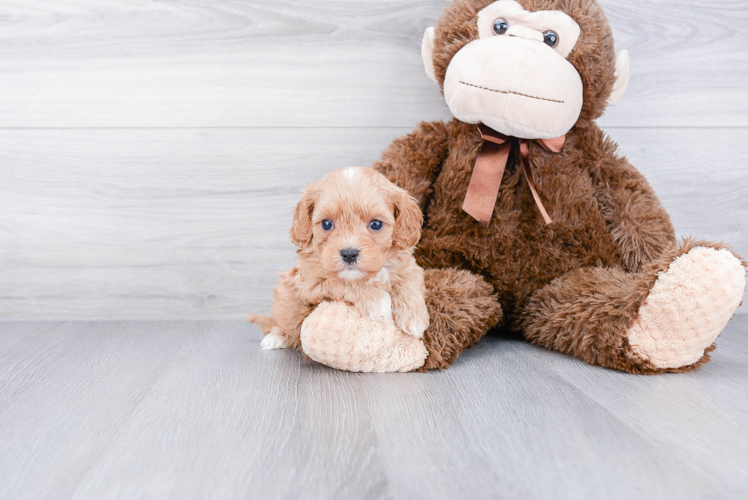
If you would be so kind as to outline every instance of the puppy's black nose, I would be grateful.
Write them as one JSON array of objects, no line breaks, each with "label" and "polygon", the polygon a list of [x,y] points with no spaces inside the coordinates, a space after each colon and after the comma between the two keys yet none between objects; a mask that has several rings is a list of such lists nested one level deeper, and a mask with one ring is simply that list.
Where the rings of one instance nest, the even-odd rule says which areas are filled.
[{"label": "puppy's black nose", "polygon": [[340,254],[344,262],[348,264],[352,264],[356,261],[359,254],[359,250],[354,248],[341,249]]}]

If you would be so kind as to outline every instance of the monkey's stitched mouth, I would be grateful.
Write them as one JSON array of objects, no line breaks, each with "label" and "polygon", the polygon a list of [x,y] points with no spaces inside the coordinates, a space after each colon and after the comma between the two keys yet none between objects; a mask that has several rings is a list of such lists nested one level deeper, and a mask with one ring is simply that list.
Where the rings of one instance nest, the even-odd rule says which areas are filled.
[{"label": "monkey's stitched mouth", "polygon": [[529,98],[539,100],[547,101],[557,103],[564,103],[564,101],[557,100],[523,94],[518,92],[497,90],[484,87],[472,84],[462,81],[458,83],[468,86],[492,92],[504,94],[511,94]]}]

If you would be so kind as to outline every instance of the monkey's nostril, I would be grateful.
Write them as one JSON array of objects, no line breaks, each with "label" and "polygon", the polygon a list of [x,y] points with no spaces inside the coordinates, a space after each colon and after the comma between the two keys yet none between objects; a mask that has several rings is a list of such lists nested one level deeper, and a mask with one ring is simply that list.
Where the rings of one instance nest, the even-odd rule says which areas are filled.
[{"label": "monkey's nostril", "polygon": [[354,248],[341,249],[340,254],[343,260],[346,264],[350,264],[356,261],[359,254],[359,250]]}]

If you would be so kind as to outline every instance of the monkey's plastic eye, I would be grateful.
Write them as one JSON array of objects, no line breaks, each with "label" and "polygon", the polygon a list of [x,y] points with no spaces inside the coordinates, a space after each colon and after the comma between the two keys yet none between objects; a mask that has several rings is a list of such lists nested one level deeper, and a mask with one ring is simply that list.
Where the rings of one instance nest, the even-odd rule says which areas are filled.
[{"label": "monkey's plastic eye", "polygon": [[370,229],[374,230],[372,231],[377,231],[381,230],[383,226],[383,222],[375,219],[376,220],[372,220],[369,224]]},{"label": "monkey's plastic eye", "polygon": [[322,229],[326,231],[333,229],[334,225],[333,221],[330,219],[326,219],[321,222]]},{"label": "monkey's plastic eye", "polygon": [[507,21],[503,18],[497,18],[493,23],[493,32],[497,35],[503,35],[509,28]]},{"label": "monkey's plastic eye", "polygon": [[543,33],[544,39],[544,43],[546,43],[549,47],[554,48],[558,45],[559,41],[559,36],[556,32],[552,30],[548,30]]}]

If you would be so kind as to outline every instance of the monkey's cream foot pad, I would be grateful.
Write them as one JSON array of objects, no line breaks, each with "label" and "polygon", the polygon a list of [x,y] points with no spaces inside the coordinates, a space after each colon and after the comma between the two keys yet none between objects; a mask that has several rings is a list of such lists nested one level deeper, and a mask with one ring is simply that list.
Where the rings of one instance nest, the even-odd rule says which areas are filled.
[{"label": "monkey's cream foot pad", "polygon": [[729,251],[703,247],[697,247],[675,259],[666,272],[660,274],[647,299],[641,308],[639,317],[629,331],[629,343],[636,353],[647,359],[658,368],[676,368],[689,365],[698,361],[724,328],[741,302],[746,283],[746,271],[739,260]]},{"label": "monkey's cream foot pad", "polygon": [[391,322],[376,321],[364,317],[354,308],[342,302],[322,302],[305,320],[301,329],[302,350],[312,359],[318,362],[337,369],[355,372],[408,372],[423,366],[428,353],[422,340],[406,334]]}]

